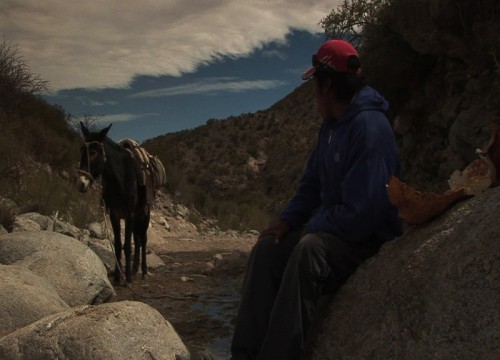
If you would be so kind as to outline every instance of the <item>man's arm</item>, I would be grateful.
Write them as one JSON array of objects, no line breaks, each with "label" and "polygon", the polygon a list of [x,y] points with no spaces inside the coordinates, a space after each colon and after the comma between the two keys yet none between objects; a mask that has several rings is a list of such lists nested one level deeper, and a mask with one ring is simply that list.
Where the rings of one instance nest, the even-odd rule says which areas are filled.
[{"label": "man's arm", "polygon": [[318,151],[318,147],[316,146],[307,163],[306,169],[297,189],[295,194],[284,211],[280,214],[280,219],[286,221],[292,231],[303,226],[309,219],[313,211],[320,205],[321,201],[320,195],[321,191],[321,187],[318,172],[318,160],[317,155]]}]

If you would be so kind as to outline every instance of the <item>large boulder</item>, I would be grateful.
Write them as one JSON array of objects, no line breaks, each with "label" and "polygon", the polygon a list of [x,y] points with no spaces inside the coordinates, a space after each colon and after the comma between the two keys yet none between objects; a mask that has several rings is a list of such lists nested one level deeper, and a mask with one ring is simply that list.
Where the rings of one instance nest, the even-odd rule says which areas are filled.
[{"label": "large boulder", "polygon": [[143,360],[176,360],[189,359],[189,353],[172,326],[162,316],[157,310],[141,302],[124,301],[93,306],[80,306],[42,319],[24,328],[18,330],[0,339],[0,359],[19,360],[35,360],[48,359],[71,360],[121,360],[126,359]]},{"label": "large boulder", "polygon": [[113,234],[110,224],[108,227],[106,223],[107,222],[92,222],[88,227],[89,232],[91,237],[99,239],[111,239],[113,238]]},{"label": "large boulder", "polygon": [[44,230],[57,232],[77,239],[82,237],[82,231],[73,225],[63,221],[54,216],[46,216],[35,212],[31,212],[16,216],[13,224],[12,231],[15,232]]},{"label": "large boulder", "polygon": [[26,216],[17,216],[14,221],[13,225],[12,226],[12,232],[29,231],[38,231],[42,230],[42,228],[40,224],[34,219]]},{"label": "large boulder", "polygon": [[110,272],[114,270],[115,264],[115,259],[114,250],[112,246],[111,247],[111,242],[107,239],[102,240],[100,239],[90,237],[90,238],[86,239],[87,244],[102,261],[107,271]]},{"label": "large boulder", "polygon": [[[49,217],[35,212],[31,212],[16,216],[14,222],[13,227],[13,231],[27,231],[31,230],[31,227],[37,227],[32,223],[38,224],[38,230],[45,230],[52,231],[54,227],[54,221]],[[29,226],[30,223],[34,225]]]},{"label": "large boulder", "polygon": [[46,316],[68,309],[69,307],[60,297],[57,292],[49,281],[35,274],[26,268],[12,265],[0,265],[0,305],[0,320],[0,337],[34,322]]},{"label": "large boulder", "polygon": [[469,359],[488,360],[498,359],[500,352],[498,337],[500,333],[499,300],[498,288],[500,277],[500,187],[458,204],[447,213],[430,223],[410,229],[403,237],[385,245],[379,254],[365,262],[333,298],[315,337],[308,358],[317,360],[386,359],[410,360],[431,359],[449,360],[456,359]]},{"label": "large boulder", "polygon": [[92,250],[74,238],[54,232],[45,231],[31,232],[19,232],[0,235],[0,264],[8,265],[13,264],[26,267],[38,275],[47,279],[54,287],[61,298],[70,306],[89,304],[97,304],[105,302],[114,294],[114,290],[108,279],[106,270],[102,262]]}]

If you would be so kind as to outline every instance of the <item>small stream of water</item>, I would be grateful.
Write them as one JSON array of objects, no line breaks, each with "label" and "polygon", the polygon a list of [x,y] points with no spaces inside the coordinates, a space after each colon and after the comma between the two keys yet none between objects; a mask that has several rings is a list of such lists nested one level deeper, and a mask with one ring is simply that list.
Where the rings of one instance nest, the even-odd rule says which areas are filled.
[{"label": "small stream of water", "polygon": [[[197,310],[206,314],[212,318],[221,322],[226,327],[232,328],[231,321],[237,310],[237,305],[239,300],[239,296],[229,296],[207,296],[206,298],[200,297],[203,300],[209,300],[209,302],[194,302],[191,307],[195,310]],[[226,360],[231,356],[230,351],[230,346],[232,334],[225,337],[212,339],[214,340],[206,345],[206,350],[217,360]]]},{"label": "small stream of water", "polygon": [[[207,340],[202,346],[217,360],[225,360],[231,357],[230,346],[232,335],[232,323],[237,311],[239,300],[239,294],[235,294],[234,286],[231,285],[232,281],[226,278],[227,282],[221,282],[214,288],[209,293],[203,292],[196,293],[196,299],[190,300],[184,307],[183,314],[188,316],[188,320],[183,323],[190,323],[191,332],[200,332],[199,338]],[[159,299],[149,299],[146,302],[164,314],[172,314],[173,311],[181,311],[176,308],[173,308],[170,302]],[[209,328],[213,321],[215,328]],[[199,324],[199,328],[197,329],[195,324]],[[181,298],[184,294],[178,294]]]}]

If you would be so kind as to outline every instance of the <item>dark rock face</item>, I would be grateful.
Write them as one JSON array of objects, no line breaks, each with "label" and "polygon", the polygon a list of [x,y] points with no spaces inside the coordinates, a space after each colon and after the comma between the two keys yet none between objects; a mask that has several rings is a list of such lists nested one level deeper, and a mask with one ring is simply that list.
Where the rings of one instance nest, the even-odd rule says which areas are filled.
[{"label": "dark rock face", "polygon": [[328,306],[327,315],[320,325],[313,348],[308,355],[310,359],[396,359],[400,360],[413,359],[482,359],[497,359],[500,351],[498,339],[500,328],[498,288],[500,273],[500,188],[496,188],[460,203],[439,218],[422,226],[411,228],[399,239],[385,245],[378,254],[364,263],[336,295]]},{"label": "dark rock face", "polygon": [[[393,3],[389,26],[395,33],[399,34],[412,53],[413,59],[426,59],[427,66],[418,79],[413,79],[405,85],[410,88],[411,97],[398,111],[397,123],[399,124],[400,146],[405,180],[428,190],[445,190],[446,180],[453,171],[462,169],[475,159],[475,149],[486,145],[489,138],[489,123],[500,123],[499,61],[498,46],[500,42],[500,23],[496,18],[500,9],[498,1],[488,0],[478,2],[463,0],[402,0]],[[393,85],[404,86],[396,81]]]}]

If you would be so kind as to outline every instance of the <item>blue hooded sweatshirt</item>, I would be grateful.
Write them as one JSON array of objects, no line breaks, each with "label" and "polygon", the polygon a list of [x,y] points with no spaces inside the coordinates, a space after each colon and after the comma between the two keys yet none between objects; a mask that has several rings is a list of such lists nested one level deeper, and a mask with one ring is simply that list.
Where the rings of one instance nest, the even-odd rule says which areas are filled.
[{"label": "blue hooded sweatshirt", "polygon": [[293,230],[306,226],[306,233],[331,233],[347,241],[360,242],[375,238],[379,241],[388,241],[401,234],[402,224],[396,208],[390,203],[386,186],[392,175],[398,176],[400,168],[399,156],[393,132],[389,122],[385,115],[388,104],[378,92],[370,87],[364,86],[353,98],[343,115],[337,121],[324,121],[320,129],[316,147],[310,157],[305,171],[295,195],[281,215],[281,219],[286,220]]}]

